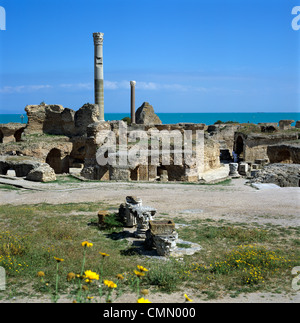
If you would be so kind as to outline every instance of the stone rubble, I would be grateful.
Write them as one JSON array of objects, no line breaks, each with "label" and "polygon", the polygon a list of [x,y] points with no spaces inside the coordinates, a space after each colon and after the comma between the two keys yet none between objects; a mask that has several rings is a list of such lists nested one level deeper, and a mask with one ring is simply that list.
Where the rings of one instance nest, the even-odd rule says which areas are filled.
[{"label": "stone rubble", "polygon": [[248,183],[270,183],[275,184],[281,187],[300,187],[300,164],[285,164],[277,163],[275,164],[270,164],[266,165],[261,169],[257,170],[252,179],[249,180]]},{"label": "stone rubble", "polygon": [[[202,249],[200,245],[178,239],[178,234],[176,231],[175,223],[171,220],[153,220],[157,210],[154,208],[142,205],[142,200],[134,196],[126,196],[126,202],[121,204],[119,208],[119,216],[123,219],[125,227],[136,228],[136,231],[132,232],[134,237],[140,239],[144,239],[144,246],[146,250],[156,250],[158,256],[163,257],[170,257],[168,256],[178,257],[185,254],[190,255]],[[177,245],[178,242],[188,247],[179,248]]]}]

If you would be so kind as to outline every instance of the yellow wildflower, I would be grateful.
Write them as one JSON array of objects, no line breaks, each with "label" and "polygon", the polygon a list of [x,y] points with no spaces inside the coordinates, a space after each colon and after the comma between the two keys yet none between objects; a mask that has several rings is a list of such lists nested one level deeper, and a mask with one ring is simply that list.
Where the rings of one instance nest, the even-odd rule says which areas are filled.
[{"label": "yellow wildflower", "polygon": [[143,271],[147,271],[149,270],[144,267],[139,265],[137,265],[137,267],[140,271],[145,272]]},{"label": "yellow wildflower", "polygon": [[112,288],[117,288],[117,283],[116,285],[113,281],[105,280],[104,279],[104,283],[107,287]]},{"label": "yellow wildflower", "polygon": [[94,244],[87,241],[83,241],[81,245],[84,247],[92,247],[93,245]]},{"label": "yellow wildflower", "polygon": [[45,275],[46,274],[42,271],[39,271],[37,274],[38,277],[44,277]]},{"label": "yellow wildflower", "polygon": [[117,274],[117,276],[116,277],[120,280],[124,280],[124,276],[121,274]]},{"label": "yellow wildflower", "polygon": [[72,281],[70,280],[75,279],[76,276],[75,273],[71,272],[67,274],[67,281]]},{"label": "yellow wildflower", "polygon": [[187,300],[185,301],[192,302],[194,301],[190,299],[187,295],[188,294],[184,294],[184,295],[186,299]]},{"label": "yellow wildflower", "polygon": [[108,257],[109,255],[110,254],[100,252],[98,253],[104,257]]},{"label": "yellow wildflower", "polygon": [[139,277],[145,276],[146,275],[142,272],[140,272],[136,270],[134,270],[134,273]]},{"label": "yellow wildflower", "polygon": [[59,263],[59,262],[63,262],[65,260],[61,258],[54,257],[55,260]]},{"label": "yellow wildflower", "polygon": [[148,299],[144,299],[143,297],[139,299],[138,298],[137,303],[151,303]]},{"label": "yellow wildflower", "polygon": [[83,274],[85,274],[85,278],[89,279],[90,280],[99,280],[99,275],[97,273],[90,271],[92,270],[88,270]]}]

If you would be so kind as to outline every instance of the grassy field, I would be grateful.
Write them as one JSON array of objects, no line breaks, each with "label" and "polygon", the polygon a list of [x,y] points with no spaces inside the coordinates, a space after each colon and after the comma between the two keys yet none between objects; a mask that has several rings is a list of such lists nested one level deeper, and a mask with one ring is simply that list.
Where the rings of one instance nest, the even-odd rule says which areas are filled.
[{"label": "grassy field", "polygon": [[[192,256],[186,256],[182,259],[171,259],[167,261],[155,260],[139,255],[125,239],[119,239],[120,235],[111,234],[123,230],[112,216],[110,222],[103,231],[93,224],[97,221],[97,211],[102,210],[110,210],[117,209],[118,205],[106,205],[99,203],[71,203],[59,205],[40,204],[36,205],[1,205],[0,210],[0,266],[5,268],[7,282],[5,291],[0,291],[0,300],[15,297],[38,297],[42,295],[52,296],[54,301],[59,294],[72,300],[78,298],[78,291],[85,287],[85,299],[90,301],[92,296],[106,295],[102,300],[109,300],[113,289],[114,297],[127,291],[136,291],[140,298],[142,289],[151,289],[151,292],[160,291],[168,293],[178,290],[193,288],[202,299],[215,299],[225,294],[235,297],[241,292],[266,291],[280,293],[292,291],[291,286],[292,277],[291,270],[300,263],[300,249],[299,228],[290,227],[284,228],[279,226],[242,223],[231,223],[206,219],[188,221],[182,214],[175,219],[175,223],[188,224],[178,229],[179,238],[200,244],[203,249]],[[98,279],[91,279],[88,283],[83,276],[83,268],[98,274]],[[149,269],[139,276],[135,271],[138,265]],[[116,287],[101,284],[103,280],[115,282]],[[94,244],[89,248],[82,246],[83,240]],[[64,259],[61,262],[53,257]],[[109,256],[102,255],[98,252],[108,254]],[[169,218],[166,213],[163,218]]]}]

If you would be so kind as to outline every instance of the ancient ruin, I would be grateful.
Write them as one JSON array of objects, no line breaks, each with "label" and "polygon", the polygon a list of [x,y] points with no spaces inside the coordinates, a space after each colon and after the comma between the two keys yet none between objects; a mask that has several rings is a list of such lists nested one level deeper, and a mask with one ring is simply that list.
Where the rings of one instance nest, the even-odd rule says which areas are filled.
[{"label": "ancient ruin", "polygon": [[[200,245],[179,239],[176,230],[175,224],[173,220],[156,220],[156,216],[157,210],[152,207],[142,205],[142,201],[140,198],[133,196],[127,196],[125,202],[120,205],[118,214],[124,224],[124,230],[136,230],[128,237],[133,237],[143,241],[142,250],[149,255],[156,255],[162,257],[177,257],[185,255],[191,255],[202,249]],[[99,223],[102,222],[104,211],[98,212]],[[179,243],[187,246],[187,248],[182,248],[178,246]],[[153,253],[150,251],[156,251]]]},{"label": "ancient ruin", "polygon": [[[99,121],[100,115],[98,105],[86,103],[77,111],[57,105],[48,105],[44,103],[37,105],[31,105],[24,107],[28,117],[28,124],[0,124],[0,155],[6,158],[13,155],[15,159],[20,157],[19,161],[33,159],[37,162],[48,164],[56,175],[75,172],[84,178],[91,180],[142,181],[159,181],[163,182],[172,181],[200,182],[221,181],[227,177],[236,178],[241,176],[250,177],[265,165],[271,163],[300,164],[299,128],[288,125],[288,129],[282,129],[277,124],[225,124],[211,125],[186,123],[172,124],[152,123],[158,122],[158,118],[150,104],[145,101],[136,112],[136,123],[128,125],[121,121]],[[129,151],[136,143],[127,135],[132,131],[144,131],[150,139],[153,130],[163,133],[165,138],[170,137],[170,163],[164,163],[163,154],[159,152],[156,164],[151,163],[150,156],[146,163],[119,165],[99,165],[96,158],[97,152],[105,142],[105,131],[114,132],[117,143],[123,140]],[[198,156],[202,168],[188,164],[182,148],[182,164],[176,164],[176,155],[183,146],[179,147],[172,146],[172,134],[182,134],[191,130],[193,143],[196,141],[195,135],[198,130],[203,132],[203,148]],[[116,160],[121,160],[123,151],[115,151]],[[2,167],[1,174],[5,175],[10,168]],[[121,127],[127,127],[127,133],[122,133]],[[157,146],[162,149],[162,140]],[[151,147],[149,142],[148,148],[151,153]],[[55,176],[44,176],[49,179]]]},{"label": "ancient ruin", "polygon": [[[94,33],[94,84],[95,104],[86,103],[76,111],[57,104],[49,105],[43,102],[38,105],[27,105],[25,109],[28,119],[27,124],[14,123],[0,124],[0,155],[4,158],[0,169],[1,175],[6,175],[9,170],[14,168],[9,157],[13,157],[26,168],[28,163],[41,163],[35,169],[34,175],[16,171],[16,176],[24,176],[29,180],[37,180],[46,181],[54,179],[56,175],[74,173],[85,179],[99,181],[158,181],[162,182],[175,181],[209,183],[221,181],[227,178],[252,177],[268,163],[300,164],[300,121],[288,120],[281,120],[277,123],[242,124],[230,122],[225,123],[217,122],[213,125],[198,123],[163,124],[154,110],[153,106],[147,102],[143,102],[139,108],[135,110],[135,81],[130,82],[131,93],[130,108],[131,122],[128,124],[120,120],[104,121],[103,37],[103,33]],[[144,148],[139,151],[142,156],[131,161],[130,151],[138,155],[135,151],[137,143]],[[103,158],[114,162],[100,163],[98,154],[104,147]],[[108,133],[113,141],[108,143]],[[159,137],[153,140],[157,133]],[[166,149],[169,154],[165,154]]]}]

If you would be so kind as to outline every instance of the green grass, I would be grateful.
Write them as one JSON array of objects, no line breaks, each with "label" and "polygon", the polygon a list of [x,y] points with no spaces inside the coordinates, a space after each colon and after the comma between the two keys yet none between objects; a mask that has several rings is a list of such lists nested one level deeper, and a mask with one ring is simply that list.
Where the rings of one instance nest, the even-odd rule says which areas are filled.
[{"label": "green grass", "polygon": [[[69,272],[80,273],[83,254],[82,241],[90,241],[94,246],[87,249],[85,268],[98,273],[102,271],[102,257],[98,252],[104,252],[110,255],[104,259],[103,278],[116,281],[116,274],[124,274],[125,281],[117,283],[126,291],[136,287],[136,278],[133,271],[138,264],[150,269],[140,281],[140,288],[150,288],[153,292],[157,291],[170,292],[192,287],[204,299],[213,299],[227,293],[236,297],[240,292],[269,291],[290,292],[292,279],[291,269],[300,264],[299,237],[299,228],[267,225],[263,226],[245,223],[228,223],[223,220],[199,219],[185,222],[183,217],[176,217],[175,223],[186,223],[190,225],[177,229],[180,239],[198,243],[202,246],[202,250],[191,256],[184,256],[183,260],[172,258],[168,261],[159,261],[144,257],[137,253],[128,242],[119,235],[113,233],[122,230],[119,221],[112,211],[107,219],[106,226],[100,230],[97,226],[91,224],[96,221],[98,211],[119,207],[96,203],[71,203],[55,205],[46,204],[28,205],[2,205],[0,209],[0,266],[5,268],[7,276],[7,291],[0,291],[0,299],[17,296],[28,297],[52,294],[55,288],[56,266],[55,256],[65,260],[59,264],[59,293],[64,293],[72,299],[72,285],[66,278]],[[39,271],[44,271],[43,284],[37,275]],[[94,287],[90,292],[97,292]]]},{"label": "green grass", "polygon": [[17,191],[21,189],[20,188],[10,185],[4,184],[0,184],[0,190],[10,191],[13,190]]}]

